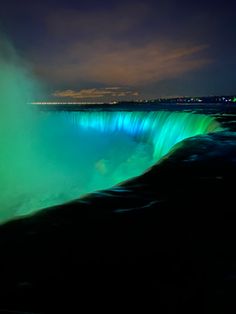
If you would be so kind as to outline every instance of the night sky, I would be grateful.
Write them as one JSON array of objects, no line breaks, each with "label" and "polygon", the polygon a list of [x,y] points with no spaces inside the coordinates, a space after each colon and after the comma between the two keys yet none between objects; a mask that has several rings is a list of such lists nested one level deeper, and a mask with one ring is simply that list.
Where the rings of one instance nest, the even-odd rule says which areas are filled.
[{"label": "night sky", "polygon": [[230,94],[236,94],[236,0],[204,0],[192,1],[188,0],[104,1],[73,1],[2,0],[0,6],[0,32],[10,38],[20,56],[27,61],[33,72],[46,87],[45,100],[72,100],[76,101],[128,99],[138,99],[171,96],[196,96]]}]

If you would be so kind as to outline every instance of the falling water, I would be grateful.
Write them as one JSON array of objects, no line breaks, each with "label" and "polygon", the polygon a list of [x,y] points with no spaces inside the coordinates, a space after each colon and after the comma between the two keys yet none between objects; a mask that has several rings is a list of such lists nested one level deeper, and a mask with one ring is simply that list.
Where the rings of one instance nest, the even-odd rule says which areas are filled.
[{"label": "falling water", "polygon": [[188,113],[160,112],[54,112],[48,112],[33,110],[27,103],[33,99],[38,89],[33,78],[19,63],[12,50],[8,47],[5,55],[0,54],[0,183],[0,222],[35,212],[43,208],[70,201],[92,191],[108,188],[134,176],[138,176],[168,153],[175,144],[188,137],[219,130],[219,125],[212,117]]}]

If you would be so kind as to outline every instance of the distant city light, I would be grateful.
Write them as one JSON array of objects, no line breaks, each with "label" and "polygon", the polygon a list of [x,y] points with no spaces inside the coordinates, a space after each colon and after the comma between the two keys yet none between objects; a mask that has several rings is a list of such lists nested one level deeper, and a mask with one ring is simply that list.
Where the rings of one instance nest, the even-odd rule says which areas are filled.
[{"label": "distant city light", "polygon": [[236,103],[236,96],[217,96],[195,97],[186,97],[182,96],[184,97],[166,97],[154,99],[150,99],[128,100],[124,100],[120,101],[118,100],[107,102],[83,101],[79,101],[75,102],[71,101],[67,102],[51,101],[40,101],[32,102],[29,104],[34,105],[47,105],[45,106],[52,105],[104,105],[108,104],[110,105],[114,105],[124,103],[146,103],[144,104],[153,103],[184,103],[228,103],[226,104],[232,103]]}]

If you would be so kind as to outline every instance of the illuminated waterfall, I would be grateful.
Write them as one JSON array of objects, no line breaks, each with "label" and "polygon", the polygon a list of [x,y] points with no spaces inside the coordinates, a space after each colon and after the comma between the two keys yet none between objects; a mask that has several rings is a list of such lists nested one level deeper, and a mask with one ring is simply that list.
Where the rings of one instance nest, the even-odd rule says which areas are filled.
[{"label": "illuminated waterfall", "polygon": [[27,103],[36,98],[40,98],[41,90],[35,80],[17,55],[8,40],[1,40],[0,45],[0,151],[0,223],[16,217],[29,214],[44,208],[70,201],[90,192],[111,187],[125,180],[141,174],[168,152],[178,142],[189,137],[219,130],[219,125],[214,119],[208,116],[185,113],[157,112],[84,112],[48,112],[33,110]]},{"label": "illuminated waterfall", "polygon": [[31,213],[47,207],[70,201],[92,191],[108,188],[134,176],[138,176],[171,150],[174,145],[184,139],[189,137],[219,130],[219,124],[210,116],[187,113],[163,112],[64,112],[41,112],[36,111],[33,117],[34,127],[31,123],[29,128],[25,125],[14,127],[1,143],[2,148],[7,154],[0,159],[0,168],[1,172],[0,183],[2,191],[0,198],[1,209],[0,214],[0,222],[15,217]]},{"label": "illuminated waterfall", "polygon": [[219,124],[209,116],[205,115],[196,115],[189,113],[180,113],[164,111],[160,112],[82,112],[67,113],[69,120],[72,120],[75,125],[87,129],[93,129],[103,133],[112,132],[124,132],[142,141],[152,144],[154,152],[153,153],[153,160],[157,161],[164,155],[177,143],[186,138],[201,134],[212,132],[219,128]]}]

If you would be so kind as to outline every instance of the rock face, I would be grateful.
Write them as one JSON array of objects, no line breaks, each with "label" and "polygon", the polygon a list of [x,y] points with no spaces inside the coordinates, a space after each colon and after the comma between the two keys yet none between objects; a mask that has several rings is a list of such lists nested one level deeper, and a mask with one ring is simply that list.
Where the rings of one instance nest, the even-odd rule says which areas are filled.
[{"label": "rock face", "polygon": [[118,305],[126,306],[126,300],[133,308],[150,307],[163,313],[167,312],[210,313],[216,310],[225,313],[234,305],[235,293],[236,258],[235,251],[236,230],[235,197],[236,151],[236,134],[231,132],[222,132],[188,139],[180,144],[178,149],[142,175],[112,189],[91,194],[84,198],[64,205],[45,210],[31,217],[10,222],[0,228],[0,285],[1,289],[0,302],[2,309],[29,311],[37,313],[57,312],[56,308],[68,307],[76,305],[78,310],[85,304],[88,310],[91,304],[98,308],[108,306],[107,300],[112,300],[111,313]]}]

